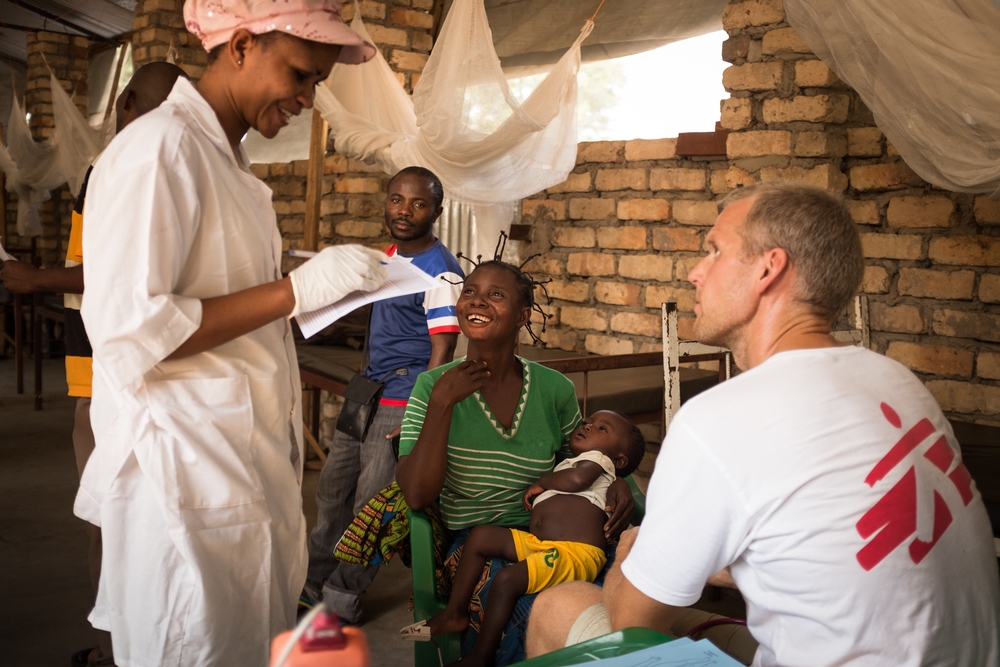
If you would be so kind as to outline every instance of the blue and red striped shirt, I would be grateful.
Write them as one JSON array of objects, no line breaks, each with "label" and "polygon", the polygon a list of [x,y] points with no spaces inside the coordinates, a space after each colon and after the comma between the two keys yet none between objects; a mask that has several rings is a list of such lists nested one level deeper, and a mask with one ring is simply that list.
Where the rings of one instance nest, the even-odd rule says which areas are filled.
[{"label": "blue and red striped shirt", "polygon": [[430,336],[443,333],[456,333],[460,331],[455,308],[464,276],[456,258],[438,239],[430,248],[412,255],[397,254],[397,246],[393,245],[386,250],[386,254],[407,259],[426,273],[439,279],[443,287],[421,293],[379,301],[374,304],[368,335],[369,365],[365,376],[378,381],[394,370],[407,368],[407,375],[393,375],[386,379],[380,404],[405,406],[418,375],[426,370],[431,354]]}]

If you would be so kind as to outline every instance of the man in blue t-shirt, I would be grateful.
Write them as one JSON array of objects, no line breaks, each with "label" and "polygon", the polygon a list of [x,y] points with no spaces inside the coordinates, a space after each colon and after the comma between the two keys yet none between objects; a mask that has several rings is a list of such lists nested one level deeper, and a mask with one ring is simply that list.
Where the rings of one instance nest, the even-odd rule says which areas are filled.
[{"label": "man in blue t-shirt", "polygon": [[396,462],[391,441],[398,434],[409,395],[419,373],[452,361],[459,331],[455,308],[464,276],[455,257],[432,233],[432,225],[442,212],[443,188],[437,176],[422,167],[406,167],[389,181],[384,222],[395,242],[385,253],[406,259],[440,281],[443,287],[418,294],[377,301],[373,307],[367,335],[368,362],[365,377],[385,383],[378,410],[363,443],[337,430],[319,480],[316,499],[319,517],[309,539],[309,566],[304,595],[314,601],[322,601],[347,622],[358,622],[362,613],[360,597],[372,581],[379,567],[350,564],[334,559],[333,550],[354,517],[375,494],[393,481]]}]

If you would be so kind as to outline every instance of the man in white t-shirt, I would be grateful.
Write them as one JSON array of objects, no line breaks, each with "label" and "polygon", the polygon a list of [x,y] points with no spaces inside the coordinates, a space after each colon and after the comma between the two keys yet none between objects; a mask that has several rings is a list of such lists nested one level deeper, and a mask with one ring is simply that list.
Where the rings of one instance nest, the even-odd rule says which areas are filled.
[{"label": "man in white t-shirt", "polygon": [[749,187],[730,196],[707,240],[708,254],[688,276],[697,289],[695,335],[700,342],[730,347],[743,374],[687,402],[672,422],[649,486],[645,524],[623,535],[616,564],[602,590],[579,583],[557,586],[538,597],[529,623],[528,656],[624,627],[643,626],[669,632],[684,607],[697,601],[706,582],[735,582],[747,602],[749,630],[760,644],[753,665],[1000,665],[1000,585],[989,523],[981,497],[964,466],[950,425],[922,383],[900,364],[865,349],[842,346],[830,335],[831,325],[855,293],[864,271],[859,235],[842,201],[825,191],[805,186],[768,184]]}]

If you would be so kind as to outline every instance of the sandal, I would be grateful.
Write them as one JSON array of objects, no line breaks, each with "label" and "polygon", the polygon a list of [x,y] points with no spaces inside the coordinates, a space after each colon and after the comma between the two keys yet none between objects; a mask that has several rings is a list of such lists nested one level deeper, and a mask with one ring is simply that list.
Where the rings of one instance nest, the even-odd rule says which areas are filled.
[{"label": "sandal", "polygon": [[399,636],[403,639],[407,640],[424,642],[432,640],[431,630],[424,619],[406,626],[399,630]]},{"label": "sandal", "polygon": [[71,658],[71,667],[115,667],[113,656],[104,656],[99,647],[95,647],[90,649],[84,649],[74,654]]}]

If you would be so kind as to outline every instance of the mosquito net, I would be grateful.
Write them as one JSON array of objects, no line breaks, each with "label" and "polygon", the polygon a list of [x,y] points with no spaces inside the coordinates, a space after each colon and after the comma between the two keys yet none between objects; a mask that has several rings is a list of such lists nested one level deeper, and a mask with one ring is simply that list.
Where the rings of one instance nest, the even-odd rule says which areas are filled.
[{"label": "mosquito net", "polygon": [[953,191],[991,193],[994,199],[1000,198],[1000,54],[1000,5],[988,0],[784,0],[787,19],[811,49],[856,91],[874,114],[875,121],[910,167],[931,184]]},{"label": "mosquito net", "polygon": [[[564,181],[576,163],[576,77],[580,63],[580,45],[594,27],[588,20],[575,43],[522,105],[512,96],[495,51],[482,0],[458,0],[450,10],[410,100],[381,54],[362,66],[336,66],[326,84],[317,90],[316,105],[330,126],[337,151],[391,173],[416,164],[434,171],[441,179],[448,199],[472,205],[476,224],[475,252],[486,253],[494,248],[499,231],[509,228],[518,200]],[[358,12],[351,26],[367,39],[371,40]]]},{"label": "mosquito net", "polygon": [[54,133],[50,140],[38,143],[33,139],[24,113],[15,95],[12,102],[5,147],[0,145],[0,170],[6,175],[6,190],[18,195],[17,231],[20,236],[28,237],[40,235],[42,231],[39,213],[39,206],[50,198],[50,191],[67,182],[73,195],[77,194],[88,166],[113,135],[113,118],[109,117],[102,128],[96,130],[90,127],[57,78],[52,74],[50,80],[54,120]]}]

